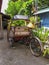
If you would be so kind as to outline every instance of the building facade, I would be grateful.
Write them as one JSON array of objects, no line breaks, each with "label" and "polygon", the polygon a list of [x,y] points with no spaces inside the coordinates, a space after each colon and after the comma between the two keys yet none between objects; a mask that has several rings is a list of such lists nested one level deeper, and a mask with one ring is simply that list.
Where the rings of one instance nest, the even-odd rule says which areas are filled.
[{"label": "building facade", "polygon": [[34,14],[34,15],[39,16],[41,20],[40,19],[41,25],[41,26],[46,27],[48,27],[49,29],[49,8],[45,8],[47,9],[43,9],[35,13]]}]

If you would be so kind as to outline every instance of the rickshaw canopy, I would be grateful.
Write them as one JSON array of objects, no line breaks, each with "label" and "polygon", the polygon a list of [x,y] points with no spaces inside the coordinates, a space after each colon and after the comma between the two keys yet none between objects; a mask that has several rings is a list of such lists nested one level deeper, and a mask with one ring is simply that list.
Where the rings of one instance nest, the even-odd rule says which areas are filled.
[{"label": "rickshaw canopy", "polygon": [[24,15],[16,15],[11,19],[14,20],[24,20],[29,21],[29,17]]}]

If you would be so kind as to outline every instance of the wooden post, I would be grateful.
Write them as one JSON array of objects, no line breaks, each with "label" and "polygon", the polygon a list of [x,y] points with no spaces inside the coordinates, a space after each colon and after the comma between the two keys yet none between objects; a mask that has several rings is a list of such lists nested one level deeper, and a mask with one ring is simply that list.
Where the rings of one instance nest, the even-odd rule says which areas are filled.
[{"label": "wooden post", "polygon": [[25,27],[27,24],[25,20],[25,22]]},{"label": "wooden post", "polygon": [[3,31],[2,20],[2,14],[0,14],[0,39],[4,38],[3,37]]},{"label": "wooden post", "polygon": [[[35,0],[35,9],[36,11],[35,12],[39,11],[38,10],[38,0]],[[38,15],[35,15],[35,21],[38,22]]]}]

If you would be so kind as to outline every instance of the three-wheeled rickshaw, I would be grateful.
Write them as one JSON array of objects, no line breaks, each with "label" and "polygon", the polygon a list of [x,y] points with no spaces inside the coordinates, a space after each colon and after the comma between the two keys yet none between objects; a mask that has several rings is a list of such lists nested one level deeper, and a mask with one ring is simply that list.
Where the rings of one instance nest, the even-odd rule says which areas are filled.
[{"label": "three-wheeled rickshaw", "polygon": [[[10,43],[10,47],[12,47],[14,43],[14,42],[23,41],[23,42],[25,45],[29,45],[31,51],[33,55],[37,56],[41,55],[41,53],[43,50],[42,44],[38,37],[34,36],[33,31],[32,33],[33,27],[33,26],[30,22],[30,27],[28,23],[31,21],[29,20],[28,16],[20,15],[15,15],[12,19],[11,21],[10,19],[10,22],[8,24],[7,37],[8,42]],[[17,25],[13,26],[11,24],[16,21],[18,20],[23,20],[24,20],[25,24],[24,26]],[[28,25],[26,25],[27,22]],[[18,22],[19,22],[20,21],[18,21]]]}]

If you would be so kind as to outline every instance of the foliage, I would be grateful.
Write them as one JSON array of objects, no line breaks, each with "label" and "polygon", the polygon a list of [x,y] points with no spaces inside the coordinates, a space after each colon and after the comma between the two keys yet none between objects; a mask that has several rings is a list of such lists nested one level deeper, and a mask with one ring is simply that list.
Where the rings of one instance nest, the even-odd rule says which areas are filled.
[{"label": "foliage", "polygon": [[31,13],[32,8],[32,4],[33,0],[26,0],[28,1],[20,0],[15,0],[17,1],[10,0],[8,4],[8,7],[5,11],[6,13],[11,15],[12,16],[16,15],[17,14],[28,15],[32,15],[32,11]]},{"label": "foliage", "polygon": [[11,26],[24,26],[25,25],[25,21],[23,20],[19,20],[17,21],[12,21]]},{"label": "foliage", "polygon": [[33,23],[35,23],[36,22],[35,17],[30,17],[30,21]]},{"label": "foliage", "polygon": [[49,7],[49,0],[38,0],[36,1],[36,0],[9,0],[8,7],[5,11],[7,12],[5,13],[12,15],[10,16],[14,16],[16,14],[22,14],[31,16],[32,15],[34,11],[36,11],[35,5],[35,1],[38,3],[37,4],[37,8],[40,9]]},{"label": "foliage", "polygon": [[46,48],[43,53],[44,53],[43,56],[49,55],[49,48]]},{"label": "foliage", "polygon": [[36,31],[33,31],[36,36],[39,37],[40,40],[44,43],[45,43],[49,34],[49,30],[45,30],[43,26],[42,28],[36,28]]},{"label": "foliage", "polygon": [[[31,18],[30,16],[30,21],[35,24],[36,22],[36,18],[32,16]],[[38,22],[40,22],[40,17],[37,17]]]},{"label": "foliage", "polygon": [[41,19],[40,18],[40,17],[37,18],[38,20],[39,23]]},{"label": "foliage", "polygon": [[49,0],[38,0],[38,5],[40,9],[49,7]]},{"label": "foliage", "polygon": [[[44,27],[40,28],[36,28],[36,30],[33,30],[34,35],[36,36],[42,41],[43,45],[44,47],[47,40],[47,38],[49,34],[49,30],[45,29],[44,28]],[[49,48],[46,48],[43,52],[43,56],[49,55]]]},{"label": "foliage", "polygon": [[7,14],[11,14],[9,15],[14,16],[16,14],[18,14],[18,12],[20,9],[22,5],[21,6],[22,2],[18,1],[17,2],[9,1],[7,10],[5,10]]}]

